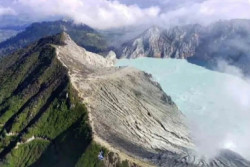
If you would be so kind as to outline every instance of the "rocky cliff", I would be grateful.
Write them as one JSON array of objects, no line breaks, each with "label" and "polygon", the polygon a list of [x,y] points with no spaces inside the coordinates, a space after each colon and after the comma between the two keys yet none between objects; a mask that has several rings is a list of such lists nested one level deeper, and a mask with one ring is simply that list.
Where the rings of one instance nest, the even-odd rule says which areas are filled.
[{"label": "rocky cliff", "polygon": [[210,160],[205,160],[196,156],[193,143],[189,137],[189,133],[188,129],[185,125],[185,118],[171,99],[171,98],[164,93],[159,84],[153,81],[151,75],[135,69],[127,67],[114,67],[115,55],[111,54],[106,58],[87,51],[77,45],[66,33],[62,34],[64,45],[55,45],[57,57],[63,65],[67,68],[71,83],[78,93],[83,102],[87,108],[92,129],[94,141],[117,153],[121,157],[142,166],[148,166],[152,165],[163,166],[216,166],[220,167],[229,166],[240,166],[245,167],[250,166],[250,163],[239,155],[227,150],[222,150],[218,156]]},{"label": "rocky cliff", "polygon": [[178,153],[182,153],[185,149],[193,147],[188,135],[188,131],[184,123],[183,116],[169,96],[164,93],[158,83],[153,82],[150,75],[132,68],[124,67],[119,68],[111,66],[114,59],[107,59],[95,54],[87,52],[75,44],[68,36],[66,42],[66,46],[57,46],[57,54],[61,62],[70,70],[69,73],[72,83],[85,103],[88,109],[95,137],[102,142],[110,145],[114,148],[133,156],[138,156],[142,158],[149,158],[151,154],[166,150]]},{"label": "rocky cliff", "polygon": [[250,39],[250,20],[230,20],[228,21],[222,21],[205,26],[197,25],[191,25],[179,26],[168,28],[160,28],[155,26],[142,33],[143,28],[130,28],[134,30],[127,31],[123,30],[109,30],[104,32],[95,30],[85,25],[76,25],[71,22],[61,21],[35,23],[26,28],[24,31],[19,33],[15,36],[0,43],[0,57],[10,54],[17,50],[27,46],[41,38],[59,33],[63,31],[67,32],[76,43],[87,50],[99,54],[106,55],[110,48],[116,51],[118,58],[156,57],[159,58],[184,58],[189,60],[190,62],[209,67],[216,67],[218,60],[224,60],[229,64],[240,68],[246,75],[250,75],[250,68],[248,65],[250,61],[249,39]]},{"label": "rocky cliff", "polygon": [[[186,148],[192,147],[188,134],[188,130],[183,122],[183,116],[169,97],[163,92],[158,84],[151,80],[151,76],[143,72],[130,68],[121,68],[113,67],[115,55],[111,53],[106,59],[99,55],[87,51],[78,46],[67,34],[63,33],[57,36],[44,38],[26,48],[6,57],[1,62],[0,69],[1,86],[0,107],[1,139],[0,155],[2,166],[72,166],[77,165],[81,166],[108,165],[124,164],[128,166],[136,166],[135,163],[144,166],[150,166],[150,159],[145,162],[141,160],[160,150],[167,150],[180,153]],[[97,155],[100,150],[112,150],[107,153],[104,161],[99,161]]]},{"label": "rocky cliff", "polygon": [[230,64],[240,68],[246,75],[250,74],[250,69],[248,65],[250,61],[249,39],[250,39],[250,20],[231,20],[229,21],[221,21],[207,26],[193,25],[179,26],[166,29],[163,29],[155,27],[149,29],[137,37],[123,44],[117,51],[118,57],[125,58],[150,57],[165,58],[185,58],[195,63],[215,67],[217,64],[218,60],[223,60]]},{"label": "rocky cliff", "polygon": [[[237,166],[248,167],[250,163],[234,153],[226,151],[212,161],[205,161],[194,156],[194,146],[190,138],[188,129],[185,125],[185,118],[171,99],[164,93],[159,84],[152,80],[151,75],[133,68],[125,67],[114,67],[115,57],[112,53],[106,58],[94,53],[89,52],[77,45],[66,32],[55,36],[44,38],[24,49],[17,52],[1,60],[0,69],[0,146],[0,152],[1,166],[82,166],[86,167],[121,166],[129,167],[144,166],[221,166]],[[102,151],[103,160],[98,159],[98,155]]]},{"label": "rocky cliff", "polygon": [[[65,36],[61,34],[56,36],[44,38],[21,50],[16,52],[12,55],[6,57],[0,61],[0,156],[0,166],[16,166],[20,167],[33,166],[63,166],[68,167],[72,166],[97,167],[102,167],[106,165],[121,166],[137,166],[132,163],[120,159],[120,157],[93,141],[92,129],[89,122],[87,110],[80,97],[78,92],[74,87],[69,76],[69,70],[62,63],[57,55],[57,50],[56,46],[61,46],[66,45],[65,40]],[[98,154],[102,151],[105,159],[102,161],[98,159]]]},{"label": "rocky cliff", "polygon": [[197,24],[193,26],[179,27],[175,27],[167,30],[157,27],[152,27],[136,38],[123,44],[119,50],[119,54],[121,58],[130,58],[145,57],[168,58],[186,58],[194,55],[196,48],[199,42],[199,37],[196,31],[200,28]]}]

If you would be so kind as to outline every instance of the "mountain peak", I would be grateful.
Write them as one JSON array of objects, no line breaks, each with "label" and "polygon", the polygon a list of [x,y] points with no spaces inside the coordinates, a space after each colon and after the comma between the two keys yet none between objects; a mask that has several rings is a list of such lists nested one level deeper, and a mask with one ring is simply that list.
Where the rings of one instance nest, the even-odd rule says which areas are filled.
[{"label": "mountain peak", "polygon": [[71,38],[69,34],[68,34],[64,31],[58,34],[59,41],[63,43],[67,43],[67,41],[71,40]]},{"label": "mountain peak", "polygon": [[53,44],[62,45],[67,45],[65,44],[69,43],[69,41],[73,41],[72,40],[69,34],[68,34],[64,31],[62,32],[57,34],[51,37],[53,40]]},{"label": "mountain peak", "polygon": [[62,33],[59,33],[55,35],[42,38],[38,41],[38,44],[39,46],[48,44],[59,45],[66,45],[66,44],[70,42],[68,41],[72,41],[72,40],[69,35],[65,32],[60,32]]},{"label": "mountain peak", "polygon": [[153,26],[149,28],[149,30],[148,28],[144,34],[147,36],[153,36],[161,33],[161,28],[157,26]]},{"label": "mountain peak", "polygon": [[100,55],[96,54],[92,52],[88,52],[86,49],[81,47],[76,44],[66,32],[63,32],[53,37],[54,38],[56,43],[52,43],[57,45],[56,46],[58,55],[58,58],[62,61],[64,65],[71,69],[76,69],[75,65],[80,63],[80,64],[93,70],[97,68],[104,67],[109,67],[114,65],[113,55],[111,58],[109,56],[107,59]]}]

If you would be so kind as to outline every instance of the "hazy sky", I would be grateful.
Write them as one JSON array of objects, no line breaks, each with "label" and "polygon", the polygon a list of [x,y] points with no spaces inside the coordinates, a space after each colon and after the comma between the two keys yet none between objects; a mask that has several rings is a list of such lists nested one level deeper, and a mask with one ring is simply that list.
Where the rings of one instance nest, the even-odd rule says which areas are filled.
[{"label": "hazy sky", "polygon": [[63,18],[72,19],[78,23],[84,23],[96,28],[102,29],[126,26],[142,24],[158,24],[164,26],[193,23],[207,24],[208,23],[223,19],[250,18],[250,0],[121,0],[117,1],[113,0],[0,0],[0,16],[11,16],[19,19],[23,19],[35,21],[46,20],[52,18]]},{"label": "hazy sky", "polygon": [[167,9],[171,9],[169,10],[180,7],[184,5],[190,4],[197,3],[204,1],[205,0],[119,0],[120,2],[128,5],[132,5],[135,4],[141,7],[142,8],[147,8],[153,6],[158,6],[162,9],[166,10]]}]

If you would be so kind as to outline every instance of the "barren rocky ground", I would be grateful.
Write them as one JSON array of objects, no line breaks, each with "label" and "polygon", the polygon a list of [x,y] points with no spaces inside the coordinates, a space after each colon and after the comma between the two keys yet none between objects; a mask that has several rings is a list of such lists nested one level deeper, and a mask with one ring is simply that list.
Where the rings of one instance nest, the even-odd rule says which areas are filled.
[{"label": "barren rocky ground", "polygon": [[168,95],[166,95],[157,82],[153,81],[151,75],[133,68],[127,67],[114,67],[115,55],[111,54],[106,58],[93,53],[88,52],[84,49],[76,45],[67,34],[63,34],[64,44],[60,46],[56,45],[58,59],[68,69],[71,82],[88,108],[89,116],[94,135],[94,140],[102,145],[107,146],[109,149],[114,150],[124,157],[138,163],[142,166],[150,166],[152,163],[158,166],[215,166],[220,167],[229,166],[236,167],[240,166],[245,167],[249,166],[249,162],[245,160],[240,156],[230,151],[222,151],[220,155],[214,159],[209,161],[204,160],[197,157],[193,154],[194,146],[190,138],[188,129],[185,125],[185,118]]},{"label": "barren rocky ground", "polygon": [[157,152],[166,150],[177,153],[181,153],[188,148],[192,148],[192,144],[188,136],[188,131],[185,125],[183,116],[169,96],[164,93],[158,83],[152,81],[151,76],[148,74],[133,68],[125,67],[118,68],[113,66],[114,59],[110,57],[106,59],[93,53],[90,53],[79,47],[66,35],[67,40],[65,40],[66,45],[57,47],[58,58],[70,71],[69,73],[74,87],[79,91],[80,95],[88,107],[95,135],[99,137],[104,141],[111,144],[114,147],[130,155],[137,156],[144,158],[148,158]]}]

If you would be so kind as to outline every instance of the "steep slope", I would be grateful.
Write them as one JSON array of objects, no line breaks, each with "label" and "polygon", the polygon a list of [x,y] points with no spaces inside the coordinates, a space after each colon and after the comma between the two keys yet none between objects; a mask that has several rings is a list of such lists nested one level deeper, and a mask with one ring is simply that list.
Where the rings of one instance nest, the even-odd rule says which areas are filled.
[{"label": "steep slope", "polygon": [[[113,67],[115,57],[110,56],[106,59],[96,54],[89,52],[75,44],[66,33],[59,35],[42,39],[25,49],[5,58],[1,62],[0,76],[1,80],[0,98],[1,115],[0,120],[1,126],[1,144],[0,157],[4,166],[49,166],[72,166],[77,163],[85,166],[89,160],[90,164],[101,163],[115,165],[112,157],[117,154],[109,153],[105,161],[99,162],[96,155],[102,147],[98,146],[95,150],[91,150],[91,130],[88,126],[87,112],[82,101],[84,101],[88,109],[94,136],[94,141],[109,148],[124,159],[148,166],[132,157],[148,158],[161,150],[168,150],[181,153],[185,148],[192,147],[188,137],[188,132],[182,120],[182,115],[171,100],[161,89],[158,84],[152,81],[149,75],[135,69]],[[135,164],[125,161],[126,167]],[[89,151],[94,157],[86,158]],[[121,160],[117,159],[115,163],[119,164]]]},{"label": "steep slope", "polygon": [[[0,160],[0,166],[17,166],[21,167],[32,166],[68,166],[82,166],[91,167],[98,166],[103,167],[105,162],[112,165],[129,164],[128,162],[121,162],[118,156],[114,162],[108,161],[114,157],[107,154],[106,149],[92,142],[92,132],[88,122],[87,110],[79,97],[77,92],[70,82],[68,71],[57,58],[55,45],[64,45],[64,37],[61,35],[53,37],[44,38],[24,49],[14,53],[0,61]],[[103,161],[98,160],[97,156],[102,149],[105,155],[109,157]]]},{"label": "steep slope", "polygon": [[[65,32],[56,36],[44,38],[24,49],[14,53],[0,61],[0,145],[0,152],[1,166],[82,166],[86,167],[121,166],[127,167],[146,166],[152,166],[152,163],[158,166],[200,166],[204,165],[211,166],[237,166],[248,167],[249,163],[236,154],[227,152],[211,162],[205,162],[195,157],[192,152],[194,146],[188,136],[189,132],[184,122],[184,117],[170,98],[162,90],[158,83],[154,82],[149,74],[143,72],[133,68],[113,66],[115,58],[112,54],[106,59],[99,55],[87,51],[76,44]],[[99,160],[98,155],[101,150],[104,154],[104,160]]]},{"label": "steep slope", "polygon": [[118,57],[125,58],[149,57],[172,58],[187,58],[190,62],[215,67],[218,60],[224,60],[230,64],[239,67],[245,74],[250,75],[250,68],[248,65],[250,61],[249,39],[250,39],[250,20],[231,20],[229,21],[221,21],[205,27],[204,26],[196,25],[179,26],[167,29],[161,29],[154,27],[148,30],[134,39],[123,44],[118,50]]},{"label": "steep slope", "polygon": [[106,51],[107,47],[106,41],[105,40],[98,32],[91,28],[86,25],[77,25],[72,22],[68,21],[54,21],[50,22],[33,23],[22,32],[11,38],[1,43],[0,44],[0,57],[11,53],[19,49],[27,46],[43,37],[51,36],[64,31],[68,33],[77,43],[79,45],[85,48],[90,51],[95,52],[101,52]]},{"label": "steep slope", "polygon": [[18,32],[19,31],[8,29],[1,29],[0,27],[0,42],[4,41],[10,38],[11,37],[15,36]]},{"label": "steep slope", "polygon": [[[158,84],[152,81],[150,75],[132,68],[119,68],[113,67],[108,61],[113,61],[105,59],[98,55],[92,54],[85,51],[79,47],[68,37],[67,45],[63,46],[58,46],[58,57],[69,70],[72,83],[76,89],[80,92],[80,96],[87,105],[88,111],[90,111],[90,118],[92,122],[92,126],[97,139],[133,156],[138,156],[142,158],[148,158],[153,154],[159,152],[158,150],[167,150],[180,153],[186,148],[193,147],[188,137],[188,131],[183,122],[183,117],[171,99],[161,89]],[[73,57],[68,55],[75,55]]]},{"label": "steep slope", "polygon": [[221,21],[204,28],[204,30],[200,33],[199,38],[200,40],[199,45],[196,49],[194,56],[190,58],[191,63],[193,61],[199,62],[201,61],[206,62],[213,66],[216,65],[218,60],[225,60],[226,62],[239,68],[247,75],[250,75],[250,66],[249,68],[250,56],[249,42],[250,36],[250,20],[233,20],[229,21]]},{"label": "steep slope", "polygon": [[[88,110],[95,141],[121,154],[125,153],[133,158],[142,159],[160,166],[209,166],[222,167],[226,166],[235,167],[237,166],[246,167],[250,166],[250,163],[240,156],[228,150],[223,150],[220,155],[211,160],[206,160],[198,158],[194,152],[194,146],[188,135],[189,133],[183,116],[169,96],[164,93],[158,83],[154,82],[149,74],[137,70],[133,68],[125,67],[116,68],[112,66],[113,61],[112,57],[107,59],[95,54],[87,52],[78,46],[71,40],[69,36],[65,35],[65,46],[56,46],[57,50],[57,55],[59,59],[69,71],[72,84],[76,89],[86,105]],[[146,164],[141,165],[146,167]]]},{"label": "steep slope", "polygon": [[152,27],[136,38],[128,42],[123,44],[119,50],[119,54],[121,58],[129,58],[146,57],[167,58],[171,57],[172,58],[186,58],[191,56],[195,53],[195,49],[198,44],[198,36],[195,32],[201,27],[197,25],[189,25],[191,26],[179,27],[175,27],[168,30],[164,30],[160,28],[156,27]]},{"label": "steep slope", "polygon": [[[75,163],[81,155],[81,150],[71,150],[63,145],[67,145],[70,147],[86,149],[91,139],[90,129],[86,123],[87,119],[86,110],[82,104],[80,104],[77,96],[70,84],[67,74],[67,69],[63,67],[56,58],[55,49],[49,45],[49,41],[57,43],[59,41],[50,41],[42,40],[37,43],[24,50],[17,52],[13,55],[1,61],[0,79],[1,78],[0,88],[1,95],[0,100],[1,104],[0,108],[1,112],[0,123],[1,121],[1,151],[0,156],[3,161],[2,166],[29,166],[34,163],[41,157],[41,162],[44,158],[49,163],[54,163],[58,165],[65,163],[65,166]],[[86,142],[81,143],[76,143],[81,140]],[[44,157],[51,154],[55,154],[50,157]],[[67,156],[66,150],[71,156]]]}]

